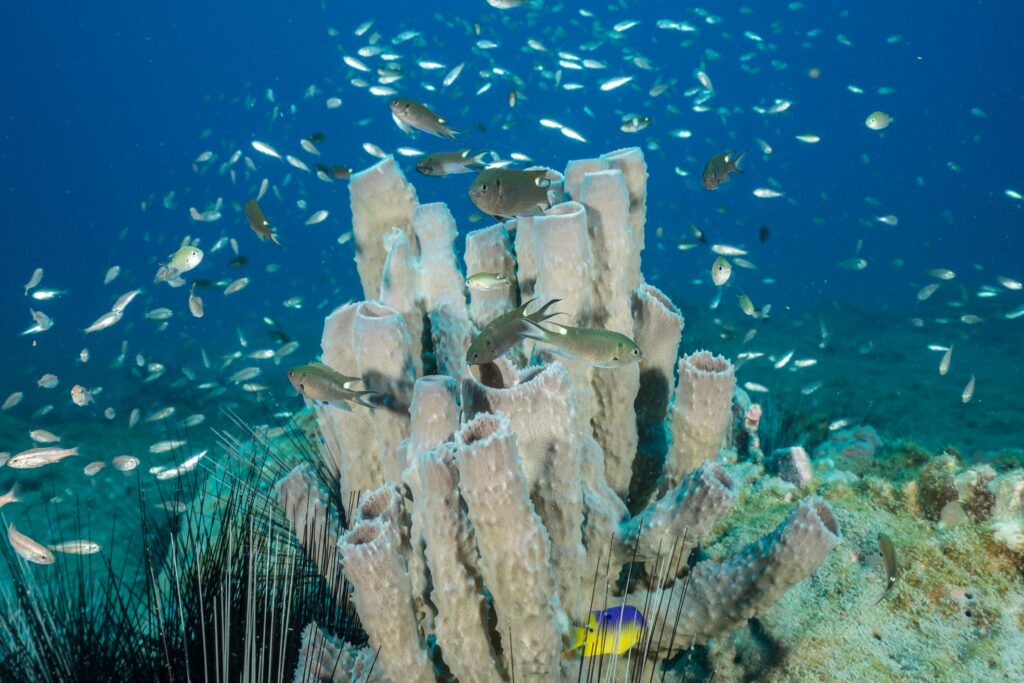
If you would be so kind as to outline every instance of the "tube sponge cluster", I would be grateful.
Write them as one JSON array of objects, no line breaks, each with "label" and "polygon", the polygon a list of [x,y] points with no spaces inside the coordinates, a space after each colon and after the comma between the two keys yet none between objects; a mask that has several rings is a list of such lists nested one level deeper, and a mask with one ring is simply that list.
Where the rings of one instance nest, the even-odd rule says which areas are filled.
[{"label": "tube sponge cluster", "polygon": [[[388,397],[380,408],[315,406],[324,444],[321,477],[304,465],[278,483],[277,497],[301,544],[337,592],[343,571],[370,642],[361,649],[339,642],[315,624],[307,625],[296,681],[506,681],[556,681],[575,674],[580,662],[563,655],[571,625],[585,623],[590,610],[626,603],[642,611],[648,624],[631,665],[654,677],[659,661],[746,622],[815,570],[842,536],[829,505],[814,497],[803,500],[776,530],[723,562],[701,561],[687,569],[686,560],[738,501],[739,484],[715,461],[730,428],[735,377],[731,362],[704,350],[678,357],[684,320],[666,294],[644,281],[640,266],[646,211],[646,163],[636,148],[570,163],[564,174],[549,170],[554,206],[543,213],[474,231],[466,236],[466,271],[505,273],[514,285],[504,290],[464,292],[454,248],[456,224],[444,204],[418,205],[415,191],[391,158],[353,176],[350,188],[359,272],[367,301],[346,304],[326,317],[322,346],[324,363]],[[558,300],[575,325],[611,329],[636,339],[644,353],[641,363],[607,370],[550,357],[542,345],[524,344],[492,364],[470,368],[464,355],[474,334],[496,316],[533,297]],[[355,500],[351,510],[331,510],[327,501]]]}]

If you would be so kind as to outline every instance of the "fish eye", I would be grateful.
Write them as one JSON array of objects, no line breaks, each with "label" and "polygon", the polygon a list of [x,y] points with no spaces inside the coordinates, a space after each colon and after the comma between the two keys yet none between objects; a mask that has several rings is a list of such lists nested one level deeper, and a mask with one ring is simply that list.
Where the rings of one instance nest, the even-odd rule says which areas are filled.
[{"label": "fish eye", "polygon": [[485,183],[483,184],[481,184],[480,188],[482,191],[486,191],[487,189],[487,184]]}]

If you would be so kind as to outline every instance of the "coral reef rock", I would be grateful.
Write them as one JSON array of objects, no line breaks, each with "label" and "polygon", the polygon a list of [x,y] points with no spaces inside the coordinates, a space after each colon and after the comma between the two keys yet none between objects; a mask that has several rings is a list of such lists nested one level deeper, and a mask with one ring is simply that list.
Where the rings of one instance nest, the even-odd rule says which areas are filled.
[{"label": "coral reef rock", "polygon": [[825,458],[832,458],[838,461],[843,460],[869,460],[875,457],[875,453],[882,445],[882,440],[875,429],[870,426],[858,426],[837,431],[832,434],[827,441],[820,445],[814,454],[814,459]]},{"label": "coral reef rock", "polygon": [[803,488],[809,487],[813,478],[813,474],[810,460],[806,452],[801,446],[792,447],[774,451],[768,463],[769,470],[785,481]]}]

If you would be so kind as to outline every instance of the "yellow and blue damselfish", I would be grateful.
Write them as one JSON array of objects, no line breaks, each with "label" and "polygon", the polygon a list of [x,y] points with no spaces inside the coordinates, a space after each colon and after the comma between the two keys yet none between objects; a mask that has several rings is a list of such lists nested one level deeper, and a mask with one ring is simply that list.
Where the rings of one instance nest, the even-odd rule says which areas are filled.
[{"label": "yellow and blue damselfish", "polygon": [[646,624],[640,611],[632,606],[626,605],[593,611],[586,627],[574,627],[571,633],[568,653],[582,648],[582,655],[586,657],[609,654],[622,655],[640,640]]}]

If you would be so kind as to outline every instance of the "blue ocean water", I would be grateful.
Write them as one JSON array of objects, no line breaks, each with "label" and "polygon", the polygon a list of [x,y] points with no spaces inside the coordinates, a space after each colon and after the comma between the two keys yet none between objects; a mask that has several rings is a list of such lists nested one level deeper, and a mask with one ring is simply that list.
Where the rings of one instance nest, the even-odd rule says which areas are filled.
[{"label": "blue ocean water", "polygon": [[[760,344],[777,357],[792,349],[819,362],[805,377],[752,365],[743,378],[797,401],[800,386],[821,379],[832,419],[870,417],[896,436],[983,451],[1019,445],[1022,319],[1023,293],[996,280],[1024,281],[1024,174],[1019,165],[1023,9],[1016,2],[855,3],[765,2],[696,8],[676,2],[558,2],[500,12],[481,0],[436,3],[396,1],[385,3],[7,3],[0,11],[0,119],[5,268],[0,269],[0,310],[3,314],[0,399],[20,390],[25,396],[4,418],[2,451],[28,449],[27,426],[90,436],[104,429],[103,408],[114,407],[119,430],[134,407],[145,415],[169,405],[219,425],[223,406],[260,414],[253,395],[224,377],[248,365],[258,366],[274,400],[295,411],[302,405],[283,375],[289,364],[317,357],[324,314],[361,294],[350,242],[338,244],[351,227],[346,181],[328,182],[252,150],[256,139],[307,162],[362,169],[376,162],[363,143],[433,152],[460,148],[526,155],[537,164],[562,170],[567,162],[631,145],[643,148],[650,171],[644,274],[677,302],[688,319],[686,349],[704,345],[731,355]],[[386,102],[352,79],[375,83],[375,75],[344,64],[342,56],[356,57],[376,70],[380,55],[357,56],[378,35],[377,45],[396,52],[405,75],[392,89],[429,104],[464,132],[457,145],[420,133],[410,137],[394,126]],[[189,280],[251,279],[248,287],[226,299],[216,286],[197,290],[205,300],[204,318],[189,316],[186,289],[153,284],[153,274],[188,234],[208,250],[221,236],[234,238],[247,263],[233,268],[231,247],[209,254]],[[472,175],[428,179],[415,173],[415,156],[397,157],[423,202],[445,201],[464,234],[487,224],[465,194]],[[261,204],[280,234],[283,249],[257,240],[239,209],[267,177],[274,188]],[[709,277],[713,243],[742,247],[757,270],[734,267],[732,287],[718,293]],[[746,150],[741,173],[714,193],[700,186],[703,164],[726,150]],[[120,294],[137,287],[144,291],[116,326],[93,334],[82,333]],[[300,349],[280,365],[240,358],[220,371],[226,355],[278,348],[293,339]],[[29,299],[22,288],[37,266],[46,270],[40,287],[66,291],[52,302]],[[101,390],[94,407],[75,407],[66,394],[74,383]],[[939,354],[926,346],[956,344],[953,376],[937,377]],[[736,305],[741,292],[772,314],[755,325]],[[188,209],[208,210],[219,197],[225,202],[218,222],[193,222]],[[47,333],[27,335],[31,307],[55,320]],[[255,172],[235,163],[236,182],[220,167],[238,150],[255,162]],[[697,69],[710,77],[714,93],[695,111],[698,81]],[[893,124],[877,132],[863,122],[876,109],[891,115]],[[302,151],[298,140],[323,132],[319,158]],[[635,134],[619,129],[627,113],[651,119]],[[165,329],[142,314],[160,306],[174,311]],[[554,119],[586,138],[581,143],[539,123]],[[970,375],[979,382],[974,402],[964,406],[959,396]],[[136,449],[111,437],[96,458]],[[143,384],[152,361],[168,368],[164,378]],[[159,423],[133,439],[155,441],[168,435]],[[195,384],[216,381],[227,391],[211,399]],[[618,75],[634,79],[606,93],[597,84]],[[445,73],[462,62],[465,69],[451,87],[441,87]],[[61,377],[54,391],[35,387],[44,372]],[[916,294],[931,282],[941,286],[926,302]],[[692,31],[658,27],[659,19],[688,24]],[[319,225],[303,224],[321,208],[331,215]],[[604,69],[559,67],[598,59]],[[868,262],[862,271],[838,265],[856,257]],[[828,349],[819,349],[821,323],[831,331]],[[775,188],[782,197],[758,198],[754,188]],[[939,268],[956,272],[950,281],[926,273]],[[104,272],[117,265],[121,275],[104,286]],[[758,113],[782,101],[791,103],[779,113]],[[111,369],[127,341],[126,365]],[[756,342],[740,343],[750,328],[758,327]],[[708,244],[698,243],[691,226],[701,229]],[[393,44],[404,30],[418,35]]]},{"label": "blue ocean water", "polygon": [[[550,3],[532,26],[524,13],[500,13],[481,2],[455,3],[437,14],[427,3],[390,3],[387,16],[338,2],[289,8],[267,4],[181,5],[173,10],[122,4],[86,9],[40,5],[5,8],[4,73],[4,201],[11,266],[3,270],[3,306],[13,333],[30,323],[20,287],[38,264],[48,271],[43,284],[70,291],[46,311],[58,321],[54,333],[37,338],[50,363],[74,355],[82,338],[73,337],[114,294],[100,284],[105,268],[117,264],[126,270],[118,284],[148,284],[148,269],[188,232],[208,242],[223,233],[237,236],[255,271],[271,259],[284,267],[274,278],[255,278],[239,310],[217,311],[199,323],[179,317],[169,337],[214,338],[244,321],[270,314],[299,336],[303,317],[281,309],[265,287],[319,301],[327,277],[351,297],[352,265],[333,240],[346,229],[345,186],[320,184],[283,165],[260,168],[275,181],[290,171],[313,208],[331,209],[330,222],[306,229],[292,198],[267,208],[291,248],[277,252],[254,243],[234,211],[217,224],[193,225],[185,210],[217,198],[239,202],[243,196],[211,167],[196,175],[189,163],[204,149],[216,150],[219,162],[255,137],[294,151],[298,136],[326,132],[325,159],[358,168],[374,161],[360,147],[369,140],[392,152],[400,144],[435,152],[448,146],[422,135],[411,141],[392,125],[384,100],[346,83],[355,73],[339,60],[365,43],[351,34],[355,26],[372,17],[386,39],[406,29],[423,30],[422,45],[403,44],[413,58],[466,64],[465,77],[453,88],[426,98],[469,132],[462,140],[473,149],[524,152],[537,162],[561,168],[568,159],[633,144],[649,147],[651,224],[665,229],[662,245],[648,244],[647,266],[687,278],[704,276],[706,254],[673,251],[695,223],[715,241],[751,245],[760,274],[777,280],[770,288],[749,284],[753,300],[782,306],[837,301],[874,308],[914,309],[911,283],[924,282],[923,268],[950,267],[971,290],[999,275],[1019,275],[1020,201],[1006,197],[1003,190],[1022,187],[1015,161],[1020,143],[1011,128],[1021,98],[1017,80],[1022,51],[1012,32],[1021,11],[1012,3],[938,3],[925,18],[912,9],[872,3],[846,9],[813,5],[790,11],[785,2],[707,9],[722,22],[709,25],[674,3],[613,3],[581,18],[574,3]],[[549,46],[605,61],[609,68],[591,73],[564,70],[563,78],[588,85],[580,91],[552,90],[531,68],[544,61],[524,44],[531,35]],[[747,149],[744,177],[713,195],[696,182],[706,158],[732,148]],[[416,183],[423,199],[447,201],[460,219],[471,213],[463,177]],[[509,113],[505,100],[512,79],[496,77],[490,93],[473,95],[483,82],[474,72],[496,64],[523,80],[519,107]],[[694,113],[682,92],[698,84],[692,72],[704,64],[715,85],[710,112]],[[422,71],[411,63],[403,94],[426,95],[416,81],[437,83],[447,70]],[[6,367],[45,365],[12,334]],[[583,145],[537,125],[546,116],[578,129],[589,141]],[[651,126],[635,135],[617,130],[623,113],[651,116]],[[862,120],[877,108],[891,114],[897,123],[880,133],[866,129]],[[595,90],[596,81],[617,74],[637,76],[635,82],[607,94]],[[835,263],[855,256],[859,239],[870,266],[862,273],[839,270]],[[654,28],[659,18],[686,20],[700,29],[690,34]],[[765,117],[750,110],[779,98],[795,103],[783,114]],[[499,48],[479,51],[468,27],[475,20]],[[763,201],[750,192],[776,180],[787,198]],[[606,37],[613,24],[632,19],[642,22],[613,40]],[[677,81],[659,98],[641,98],[655,83]],[[271,124],[267,90],[273,90],[282,117]],[[822,136],[820,144],[803,145],[792,138],[805,132]],[[648,71],[626,61],[632,50],[650,62]],[[159,200],[175,190],[176,210],[163,210]],[[151,291],[154,305],[171,301],[174,293]],[[336,93],[345,103],[331,112],[322,103]],[[772,230],[765,246],[755,242],[761,224]],[[759,154],[756,136],[772,144],[772,156]],[[888,213],[899,217],[893,228],[872,219]],[[681,128],[693,132],[685,141],[668,134]],[[578,48],[591,41],[601,43],[590,53]],[[744,30],[760,35],[762,43],[743,37]],[[321,94],[302,99],[310,84]]]}]

